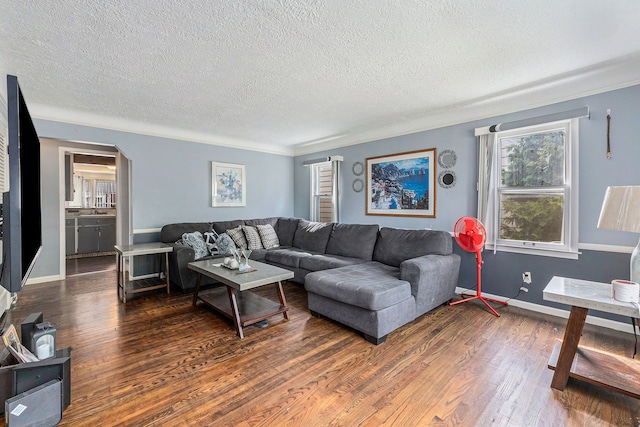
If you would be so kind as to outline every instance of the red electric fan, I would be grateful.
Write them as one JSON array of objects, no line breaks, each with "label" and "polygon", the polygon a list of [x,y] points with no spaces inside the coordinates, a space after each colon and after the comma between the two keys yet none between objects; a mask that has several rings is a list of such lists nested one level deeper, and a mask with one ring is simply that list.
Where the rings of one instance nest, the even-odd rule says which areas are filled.
[{"label": "red electric fan", "polygon": [[481,274],[482,262],[481,252],[486,242],[486,231],[484,225],[477,218],[467,216],[459,218],[454,227],[454,236],[459,246],[464,250],[468,252],[473,252],[476,254],[477,270],[477,291],[475,296],[460,295],[463,299],[450,303],[451,306],[473,300],[478,299],[484,303],[491,311],[495,316],[500,317],[500,314],[486,301],[490,301],[507,305],[507,302],[486,298],[481,295]]}]

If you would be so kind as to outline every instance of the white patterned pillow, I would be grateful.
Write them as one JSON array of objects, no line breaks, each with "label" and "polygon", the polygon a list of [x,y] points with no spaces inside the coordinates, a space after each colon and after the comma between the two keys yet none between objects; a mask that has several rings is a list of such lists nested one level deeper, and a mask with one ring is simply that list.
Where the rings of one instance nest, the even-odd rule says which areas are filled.
[{"label": "white patterned pillow", "polygon": [[267,249],[277,247],[279,247],[279,239],[272,225],[270,224],[265,224],[263,225],[257,225],[256,227],[260,237],[263,246]]},{"label": "white patterned pillow", "polygon": [[190,233],[184,233],[182,236],[183,245],[184,244],[194,249],[195,255],[196,260],[204,257],[210,254],[207,247],[203,235],[198,231]]},{"label": "white patterned pillow", "polygon": [[264,248],[259,234],[256,228],[252,226],[242,226],[243,231],[244,231],[247,242],[248,249],[253,250],[260,249]]},{"label": "white patterned pillow", "polygon": [[233,241],[229,235],[225,233],[221,233],[216,241],[216,247],[217,245],[219,255],[233,255],[236,247]]},{"label": "white patterned pillow", "polygon": [[242,249],[247,249],[248,247],[245,235],[242,229],[242,226],[238,226],[238,227],[231,229],[226,230],[226,234],[227,234],[231,237],[237,248]]}]

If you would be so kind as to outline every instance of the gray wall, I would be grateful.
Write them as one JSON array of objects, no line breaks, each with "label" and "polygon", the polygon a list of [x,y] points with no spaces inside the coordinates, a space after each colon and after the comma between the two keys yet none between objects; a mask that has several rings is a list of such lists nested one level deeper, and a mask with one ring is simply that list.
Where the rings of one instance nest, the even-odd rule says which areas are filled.
[{"label": "gray wall", "polygon": [[54,276],[59,274],[60,260],[60,204],[64,203],[59,188],[59,174],[65,172],[59,170],[59,146],[72,147],[80,149],[88,149],[109,151],[116,150],[112,147],[103,147],[53,140],[41,141],[41,163],[42,207],[42,234],[43,248],[31,273],[30,278]]},{"label": "gray wall", "polygon": [[[138,230],[156,229],[173,222],[204,221],[273,216],[293,216],[293,206],[292,157],[265,153],[96,128],[43,120],[33,120],[39,137],[107,144],[118,147],[131,161],[132,211],[134,234]],[[58,148],[52,144],[43,146],[42,163],[43,199],[43,237],[44,247],[30,278],[54,276],[59,274],[59,225],[60,199],[58,187]],[[211,161],[245,164],[247,176],[247,206],[232,208],[211,208]]]},{"label": "gray wall", "polygon": [[[341,221],[353,223],[375,223],[385,226],[412,228],[430,228],[452,231],[456,220],[463,215],[476,215],[477,151],[474,128],[588,106],[590,110],[590,119],[580,119],[579,178],[579,240],[580,244],[626,246],[631,247],[639,243],[637,234],[596,229],[597,222],[606,186],[614,185],[640,185],[640,90],[640,86],[631,87],[517,113],[391,138],[295,157],[294,162],[295,187],[294,196],[296,216],[309,218],[309,170],[301,164],[305,160],[330,155],[344,155],[341,207]],[[452,169],[457,175],[457,185],[451,189],[436,188],[436,219],[375,216],[365,216],[365,203],[366,189],[360,193],[354,192],[351,187],[354,176],[351,169],[354,162],[377,156],[423,149],[434,147],[438,150],[453,149],[457,155],[457,163]],[[628,278],[630,253],[605,252],[600,250],[583,250],[583,254],[576,260],[503,253],[493,254],[484,252],[483,291],[512,298],[521,286],[521,272],[531,271],[533,280],[529,293],[520,295],[519,299],[543,305],[542,290],[553,274],[599,281],[609,281],[615,278]],[[456,250],[464,256],[459,284],[463,287],[475,288],[475,255]],[[611,137],[612,159],[606,160],[606,109],[611,109]]]}]

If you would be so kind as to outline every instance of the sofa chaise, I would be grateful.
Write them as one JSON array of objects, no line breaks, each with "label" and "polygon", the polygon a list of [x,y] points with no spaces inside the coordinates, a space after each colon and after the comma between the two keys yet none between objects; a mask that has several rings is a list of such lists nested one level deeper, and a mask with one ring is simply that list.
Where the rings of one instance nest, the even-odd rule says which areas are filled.
[{"label": "sofa chaise", "polygon": [[[195,260],[195,250],[180,241],[183,234],[198,231],[203,234],[211,230],[220,235],[232,229],[270,224],[278,238],[278,246],[251,250],[251,258],[290,270],[294,273],[293,281],[304,285],[308,295],[308,306],[313,316],[329,318],[363,333],[366,340],[376,344],[384,342],[388,333],[453,298],[460,268],[460,257],[452,251],[452,236],[444,231],[397,229],[375,225],[310,222],[299,218],[272,217],[260,219],[208,222],[177,223],[165,225],[161,231],[161,241],[175,247],[170,257],[171,282],[186,292],[195,287],[195,273],[188,268],[188,263]],[[202,285],[214,282],[210,279]]]}]

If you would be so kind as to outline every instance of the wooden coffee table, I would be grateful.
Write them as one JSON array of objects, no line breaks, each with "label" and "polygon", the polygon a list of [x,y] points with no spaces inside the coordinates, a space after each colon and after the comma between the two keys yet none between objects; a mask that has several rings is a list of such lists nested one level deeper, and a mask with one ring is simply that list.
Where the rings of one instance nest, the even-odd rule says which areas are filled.
[{"label": "wooden coffee table", "polygon": [[[285,320],[289,319],[287,305],[281,281],[293,278],[295,274],[291,271],[256,261],[250,260],[251,271],[247,272],[240,272],[236,270],[231,270],[221,266],[222,259],[213,259],[190,262],[188,268],[195,271],[197,275],[192,304],[196,306],[198,299],[221,314],[233,320],[236,332],[240,339],[244,337],[243,328],[278,314],[283,314]],[[275,283],[279,299],[279,303],[258,295],[248,290]],[[200,291],[201,280],[203,275],[215,279],[226,286]]]}]

